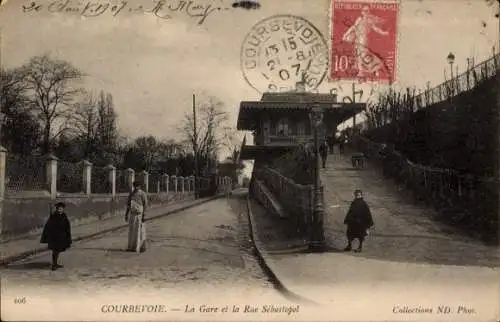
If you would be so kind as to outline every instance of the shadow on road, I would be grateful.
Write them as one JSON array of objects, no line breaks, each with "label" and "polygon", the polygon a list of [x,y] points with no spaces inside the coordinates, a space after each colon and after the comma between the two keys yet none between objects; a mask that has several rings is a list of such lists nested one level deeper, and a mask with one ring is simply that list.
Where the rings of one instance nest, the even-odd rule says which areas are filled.
[{"label": "shadow on road", "polygon": [[46,261],[44,262],[31,262],[19,264],[9,265],[6,266],[7,269],[18,270],[33,270],[50,269],[51,267],[51,263]]},{"label": "shadow on road", "polygon": [[124,253],[131,252],[123,248],[124,249],[114,248],[108,248],[90,247],[79,247],[78,250],[93,250],[110,252],[117,253]]}]

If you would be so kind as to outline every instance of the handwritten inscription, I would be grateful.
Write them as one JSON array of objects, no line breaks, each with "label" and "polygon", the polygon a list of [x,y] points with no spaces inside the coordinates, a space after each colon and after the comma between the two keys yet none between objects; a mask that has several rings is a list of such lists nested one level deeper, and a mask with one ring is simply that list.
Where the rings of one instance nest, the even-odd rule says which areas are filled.
[{"label": "handwritten inscription", "polygon": [[218,12],[229,10],[229,8],[211,3],[206,3],[204,0],[202,5],[196,1],[176,0],[154,0],[151,6],[137,5],[133,5],[126,1],[89,1],[67,0],[56,0],[47,4],[43,4],[36,1],[32,1],[21,6],[21,10],[25,13],[36,13],[44,11],[52,13],[69,13],[78,14],[84,17],[95,17],[102,16],[106,14],[114,16],[128,12],[131,13],[152,14],[157,17],[165,20],[172,19],[172,14],[177,13],[183,14],[191,18],[196,19],[199,25],[203,24],[209,16],[213,16]]}]

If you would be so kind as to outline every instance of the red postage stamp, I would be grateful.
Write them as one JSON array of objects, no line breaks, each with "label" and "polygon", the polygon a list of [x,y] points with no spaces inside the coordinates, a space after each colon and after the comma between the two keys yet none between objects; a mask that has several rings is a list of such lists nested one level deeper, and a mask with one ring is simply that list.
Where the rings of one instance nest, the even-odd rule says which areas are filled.
[{"label": "red postage stamp", "polygon": [[397,61],[396,57],[398,2],[381,0],[377,1],[332,0],[331,15],[331,56],[330,79],[335,80],[368,80],[377,82],[392,83],[395,79]]}]

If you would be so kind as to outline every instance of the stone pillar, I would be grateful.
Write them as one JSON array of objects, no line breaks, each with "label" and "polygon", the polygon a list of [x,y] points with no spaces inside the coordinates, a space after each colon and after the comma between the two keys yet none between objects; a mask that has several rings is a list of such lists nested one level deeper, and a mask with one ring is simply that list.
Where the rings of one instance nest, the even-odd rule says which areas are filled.
[{"label": "stone pillar", "polygon": [[170,178],[172,178],[173,190],[174,193],[178,192],[178,188],[177,190],[178,186],[177,177],[178,176],[174,175]]},{"label": "stone pillar", "polygon": [[83,187],[84,193],[88,196],[92,195],[91,194],[91,177],[92,163],[86,160],[83,160]]},{"label": "stone pillar", "polygon": [[142,170],[141,173],[142,184],[144,188],[143,190],[147,193],[148,191],[149,193],[149,174],[146,170]]},{"label": "stone pillar", "polygon": [[109,172],[108,171],[109,179],[108,179],[111,185],[111,190],[110,192],[113,198],[114,197],[116,196],[116,167],[112,165],[108,165],[107,168]]},{"label": "stone pillar", "polygon": [[46,180],[51,199],[56,199],[57,195],[57,164],[58,158],[51,154],[47,156],[46,163]]},{"label": "stone pillar", "polygon": [[184,193],[184,177],[181,176],[177,179],[179,179],[180,191],[182,193]]},{"label": "stone pillar", "polygon": [[129,168],[128,168],[125,170],[127,175],[127,184],[129,188],[130,191],[134,190],[133,189],[133,183],[135,180],[135,171],[133,169]]},{"label": "stone pillar", "polygon": [[169,175],[165,174],[162,177],[165,187],[165,190],[168,195],[169,192]]}]

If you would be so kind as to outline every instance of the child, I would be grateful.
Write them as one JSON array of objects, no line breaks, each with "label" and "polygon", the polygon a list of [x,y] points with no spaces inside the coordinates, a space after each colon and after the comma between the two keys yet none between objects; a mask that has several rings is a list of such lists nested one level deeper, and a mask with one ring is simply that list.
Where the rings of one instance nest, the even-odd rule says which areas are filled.
[{"label": "child", "polygon": [[64,266],[58,264],[58,258],[60,253],[70,248],[72,243],[70,223],[64,211],[65,205],[62,201],[55,204],[55,212],[51,213],[44,227],[41,238],[41,243],[48,244],[48,248],[52,251],[52,264],[51,268],[53,271]]},{"label": "child", "polygon": [[359,245],[355,252],[361,252],[364,238],[367,234],[367,229],[372,227],[374,224],[372,217],[371,212],[367,204],[363,199],[363,195],[361,190],[357,189],[354,193],[355,198],[352,202],[350,206],[349,210],[345,218],[344,222],[347,226],[347,234],[348,244],[344,251],[350,251],[352,248],[352,243],[354,239],[359,239]]}]

